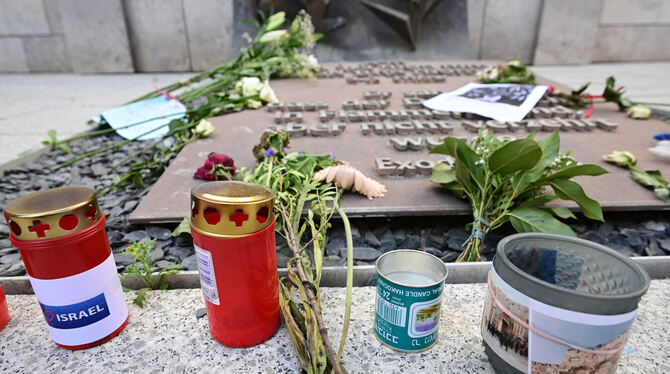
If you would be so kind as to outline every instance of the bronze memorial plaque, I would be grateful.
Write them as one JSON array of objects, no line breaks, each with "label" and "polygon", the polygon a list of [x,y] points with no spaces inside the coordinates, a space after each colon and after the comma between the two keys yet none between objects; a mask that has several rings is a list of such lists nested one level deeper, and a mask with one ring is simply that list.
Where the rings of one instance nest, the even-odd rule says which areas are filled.
[{"label": "bronze memorial plaque", "polygon": [[[367,175],[383,183],[389,189],[386,197],[371,200],[356,194],[346,193],[342,206],[351,217],[378,216],[454,215],[471,213],[469,205],[429,181],[430,167],[445,157],[428,154],[428,150],[446,136],[473,138],[478,127],[487,128],[497,136],[526,137],[531,128],[537,131],[538,139],[547,136],[553,127],[569,130],[560,132],[562,152],[572,148],[575,159],[581,162],[599,164],[611,173],[597,177],[580,177],[579,181],[587,194],[601,203],[604,210],[664,210],[670,207],[631,179],[628,171],[603,162],[601,156],[616,150],[629,150],[635,154],[641,167],[660,170],[666,175],[670,174],[670,167],[646,150],[656,144],[653,135],[670,130],[670,125],[656,120],[633,120],[617,110],[616,104],[598,104],[587,121],[572,121],[573,111],[560,106],[538,107],[532,124],[526,129],[455,113],[433,112],[421,107],[422,98],[453,90],[475,80],[474,76],[455,72],[473,73],[468,66],[486,64],[482,61],[430,62],[445,69],[458,65],[447,77],[439,74],[419,79],[360,74],[351,76],[333,73],[327,79],[309,80],[274,80],[270,83],[282,104],[210,118],[216,129],[210,137],[187,145],[175,159],[129,218],[130,223],[179,222],[189,211],[190,189],[204,181],[192,178],[195,170],[203,164],[208,152],[224,153],[232,157],[238,167],[251,167],[256,163],[251,151],[265,130],[279,126],[293,133],[289,151],[304,151],[316,153],[333,153],[336,158],[347,161]],[[337,71],[334,64],[323,64],[327,71]],[[574,209],[577,204],[561,201],[557,203]],[[539,77],[538,83],[554,84]],[[409,67],[423,64],[406,62]],[[342,66],[357,66],[350,62]]]}]

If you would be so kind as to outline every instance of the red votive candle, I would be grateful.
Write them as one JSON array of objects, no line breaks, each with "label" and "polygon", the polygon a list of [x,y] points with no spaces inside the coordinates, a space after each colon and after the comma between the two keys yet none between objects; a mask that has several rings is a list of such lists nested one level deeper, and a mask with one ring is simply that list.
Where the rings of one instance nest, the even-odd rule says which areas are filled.
[{"label": "red votive candle", "polygon": [[84,187],[62,187],[32,193],[11,202],[6,206],[4,214],[10,228],[10,239],[20,252],[26,267],[27,274],[39,303],[52,339],[59,346],[70,349],[83,349],[101,344],[117,335],[127,323],[128,313],[113,255],[106,236],[104,213],[100,210],[94,192]]},{"label": "red votive candle", "polygon": [[274,195],[272,191],[262,186],[243,182],[209,182],[194,188],[192,192],[192,222],[191,227],[200,275],[201,286],[206,305],[210,331],[215,340],[229,347],[246,347],[258,344],[270,338],[279,327],[279,307],[275,236],[275,223],[273,211]]}]

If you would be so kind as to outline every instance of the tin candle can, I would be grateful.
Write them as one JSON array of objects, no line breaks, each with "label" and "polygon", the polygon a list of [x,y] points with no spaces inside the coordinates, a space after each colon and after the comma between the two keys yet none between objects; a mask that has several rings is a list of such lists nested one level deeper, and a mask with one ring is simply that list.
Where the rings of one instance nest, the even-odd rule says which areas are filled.
[{"label": "tin candle can", "polygon": [[117,335],[127,324],[128,312],[113,256],[106,235],[104,213],[100,210],[94,192],[84,187],[62,187],[33,193],[10,202],[5,209],[4,214],[10,228],[10,240],[20,250],[30,282],[40,305],[52,339],[59,346],[70,349],[82,349],[101,344]]},{"label": "tin candle can", "polygon": [[206,183],[192,189],[192,220],[191,227],[198,264],[201,286],[206,306],[210,331],[215,340],[229,347],[246,347],[258,344],[270,338],[279,327],[279,308],[278,281],[275,238],[274,195],[271,190],[262,186],[243,182],[223,181]]},{"label": "tin candle can", "polygon": [[9,320],[9,312],[6,300],[6,297],[3,290],[1,286],[0,287],[0,332],[8,322]]},{"label": "tin candle can", "polygon": [[413,250],[394,250],[386,253],[379,257],[376,263],[377,277],[377,289],[375,305],[374,333],[381,343],[395,350],[409,352],[418,352],[428,349],[437,343],[443,287],[447,274],[447,269],[445,265],[439,258],[424,252]]},{"label": "tin candle can", "polygon": [[626,343],[630,328],[636,315],[639,301],[648,288],[650,281],[645,271],[629,259],[602,245],[578,238],[540,233],[528,233],[509,236],[499,242],[488,281],[488,295],[485,304],[481,327],[485,350],[491,364],[500,373],[552,373],[565,372],[614,373],[622,350]]}]

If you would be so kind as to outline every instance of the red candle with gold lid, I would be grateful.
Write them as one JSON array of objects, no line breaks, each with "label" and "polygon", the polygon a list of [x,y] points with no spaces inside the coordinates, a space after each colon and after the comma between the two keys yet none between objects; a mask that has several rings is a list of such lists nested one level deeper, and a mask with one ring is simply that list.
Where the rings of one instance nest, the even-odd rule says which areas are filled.
[{"label": "red candle with gold lid", "polygon": [[128,312],[111,249],[106,236],[104,213],[100,210],[94,192],[84,187],[62,187],[32,193],[10,202],[5,209],[4,214],[10,228],[10,239],[19,250],[25,264],[28,276],[45,318],[52,338],[57,345],[70,349],[82,349],[101,344],[117,335],[127,323]]},{"label": "red candle with gold lid", "polygon": [[256,345],[270,338],[279,327],[279,298],[275,240],[274,195],[271,190],[259,185],[241,182],[223,181],[206,183],[192,189],[192,219],[191,228],[211,334],[218,342],[231,347],[246,347]]}]

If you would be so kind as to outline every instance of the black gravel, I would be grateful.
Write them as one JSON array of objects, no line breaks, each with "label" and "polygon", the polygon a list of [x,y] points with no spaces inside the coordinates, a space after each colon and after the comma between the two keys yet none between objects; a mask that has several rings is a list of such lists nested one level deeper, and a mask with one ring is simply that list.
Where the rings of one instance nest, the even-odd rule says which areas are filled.
[{"label": "black gravel", "polygon": [[[354,250],[354,264],[359,265],[371,265],[382,253],[401,248],[421,250],[437,256],[446,262],[454,261],[462,251],[469,234],[465,229],[469,217],[402,217],[394,218],[351,219]],[[147,145],[139,142],[128,144],[111,152],[91,157],[57,171],[52,171],[58,164],[72,159],[74,155],[67,155],[58,150],[50,152],[6,172],[0,181],[0,208],[4,210],[6,203],[31,192],[62,186],[84,186],[100,192],[115,182],[116,175],[127,171],[129,165],[123,165],[111,172],[111,167]],[[156,239],[156,245],[150,254],[154,267],[161,268],[180,262],[184,270],[198,270],[192,244],[188,239],[170,236],[176,225],[130,225],[126,219],[158,178],[147,176],[144,187],[131,187],[99,197],[100,206],[107,215],[107,234],[120,273],[132,262],[131,257],[123,253],[132,242]],[[568,223],[581,238],[604,244],[628,256],[653,256],[670,255],[670,215],[662,212],[606,213],[606,224],[581,218]],[[4,219],[0,224],[0,277],[25,275],[25,267],[20,256],[8,238],[9,230]],[[340,222],[336,221],[330,231],[324,257],[324,266],[340,266],[346,263],[346,243],[344,230]],[[121,138],[114,134],[76,141],[71,145],[76,155],[118,143]],[[493,258],[498,240],[514,232],[511,227],[505,227],[488,235],[481,253],[483,259],[489,260]],[[278,266],[284,267],[291,254],[281,235],[276,235]]]}]

